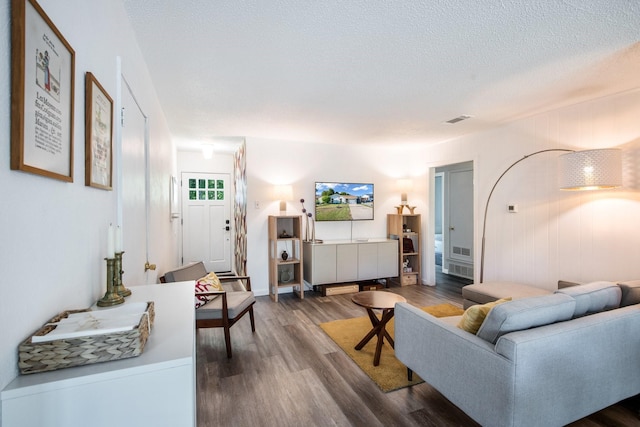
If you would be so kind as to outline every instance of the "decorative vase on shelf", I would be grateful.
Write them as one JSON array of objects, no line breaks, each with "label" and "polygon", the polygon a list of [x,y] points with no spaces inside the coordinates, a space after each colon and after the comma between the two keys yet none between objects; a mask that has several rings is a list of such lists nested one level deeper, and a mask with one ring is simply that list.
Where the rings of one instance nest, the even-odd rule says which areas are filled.
[{"label": "decorative vase on shelf", "polygon": [[281,258],[284,262],[285,261],[287,260],[289,256],[286,250],[283,250],[281,254]]},{"label": "decorative vase on shelf", "polygon": [[280,282],[283,283],[288,283],[292,280],[291,273],[289,270],[282,270],[280,276]]}]

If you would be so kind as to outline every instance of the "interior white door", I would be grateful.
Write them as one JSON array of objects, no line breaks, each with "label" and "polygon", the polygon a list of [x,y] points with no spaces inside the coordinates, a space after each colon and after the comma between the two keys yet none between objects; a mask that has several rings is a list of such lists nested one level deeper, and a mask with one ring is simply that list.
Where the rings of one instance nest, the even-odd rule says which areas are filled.
[{"label": "interior white door", "polygon": [[462,170],[458,171],[451,171],[449,175],[449,207],[448,211],[449,217],[449,258],[456,259],[468,263],[473,263],[473,171],[469,170]]},{"label": "interior white door", "polygon": [[147,225],[148,209],[148,168],[146,143],[147,139],[147,129],[146,118],[139,106],[131,89],[123,77],[124,84],[122,88],[122,133],[121,160],[122,179],[121,183],[123,248],[125,252],[123,256],[123,279],[125,286],[131,284],[146,284],[155,283],[155,276],[151,277],[154,273],[145,271],[148,251]]},{"label": "interior white door", "polygon": [[183,220],[182,235],[183,265],[193,262],[203,261],[208,271],[222,272],[231,270],[231,235],[232,231],[231,212],[231,192],[229,186],[230,174],[196,173],[185,173],[181,175]]}]

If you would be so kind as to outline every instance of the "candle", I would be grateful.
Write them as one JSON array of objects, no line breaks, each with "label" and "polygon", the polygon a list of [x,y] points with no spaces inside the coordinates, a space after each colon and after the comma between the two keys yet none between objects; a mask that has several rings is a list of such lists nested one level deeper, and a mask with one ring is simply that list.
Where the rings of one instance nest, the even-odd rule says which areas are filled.
[{"label": "candle", "polygon": [[115,253],[119,253],[123,251],[122,238],[122,230],[119,224],[116,228],[115,241]]},{"label": "candle", "polygon": [[108,229],[107,244],[107,258],[111,258],[111,259],[115,257],[114,250],[114,229],[112,224],[110,224]]}]

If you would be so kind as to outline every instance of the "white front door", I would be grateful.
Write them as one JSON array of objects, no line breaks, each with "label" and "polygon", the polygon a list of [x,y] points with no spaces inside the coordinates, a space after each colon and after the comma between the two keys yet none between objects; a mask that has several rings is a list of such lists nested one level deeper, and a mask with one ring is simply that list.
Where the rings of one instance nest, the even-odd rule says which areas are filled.
[{"label": "white front door", "polygon": [[207,270],[218,272],[231,270],[231,229],[232,225],[231,216],[231,207],[230,174],[198,173],[185,173],[181,175],[183,228],[182,232],[183,254],[182,264],[186,265],[192,262],[203,261]]}]

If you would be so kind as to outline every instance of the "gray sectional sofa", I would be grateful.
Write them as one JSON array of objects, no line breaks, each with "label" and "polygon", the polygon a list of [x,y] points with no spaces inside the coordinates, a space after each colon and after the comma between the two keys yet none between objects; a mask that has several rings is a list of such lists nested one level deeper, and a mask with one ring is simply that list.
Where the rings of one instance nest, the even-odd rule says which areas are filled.
[{"label": "gray sectional sofa", "polygon": [[456,327],[459,318],[436,318],[407,303],[397,303],[395,310],[395,352],[398,359],[471,417],[483,426],[562,426],[640,393],[640,281],[622,283],[600,282],[570,287],[543,295],[521,298],[494,306],[475,335]]}]

